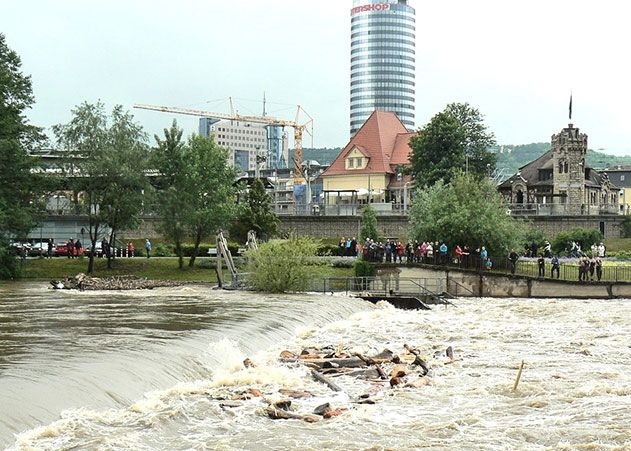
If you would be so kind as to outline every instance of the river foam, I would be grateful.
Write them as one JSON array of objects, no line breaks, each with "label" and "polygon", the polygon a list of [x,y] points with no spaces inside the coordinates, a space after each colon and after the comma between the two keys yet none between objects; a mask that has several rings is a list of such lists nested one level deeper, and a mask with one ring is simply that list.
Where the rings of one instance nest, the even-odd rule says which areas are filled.
[{"label": "river foam", "polygon": [[[110,409],[66,408],[59,419],[17,435],[11,449],[259,449],[418,449],[629,449],[631,445],[631,314],[630,300],[457,299],[454,307],[436,307],[431,311],[402,311],[385,304],[374,306],[350,299],[312,295],[306,300],[301,296],[276,296],[272,302],[282,302],[274,317],[263,320],[241,317],[239,326],[223,328],[221,334],[198,333],[172,340],[161,348],[167,357],[169,348],[194,339],[197,343],[189,357],[203,363],[208,372],[200,377],[188,377],[168,387],[151,390],[127,404]],[[304,366],[278,362],[279,353],[286,349],[296,352],[305,347],[330,345],[371,355],[387,348],[400,353],[405,343],[419,348],[432,367],[432,384],[418,388],[397,388],[344,376],[335,379],[344,392],[336,393],[312,379]],[[268,402],[281,398],[278,392],[282,387],[313,392],[313,398],[293,400],[298,412],[308,413],[324,401],[350,410],[339,417],[313,424],[269,419],[261,412]],[[263,391],[262,398],[242,399],[229,408],[221,404],[251,387]],[[358,396],[367,392],[377,400],[375,405],[357,405]],[[520,361],[526,362],[517,392],[512,388]],[[447,346],[453,346],[456,359],[452,364],[444,355]],[[257,366],[245,369],[242,361],[248,356]],[[217,294],[221,299],[235,301],[239,296]],[[231,302],[221,302],[229,311]]]}]

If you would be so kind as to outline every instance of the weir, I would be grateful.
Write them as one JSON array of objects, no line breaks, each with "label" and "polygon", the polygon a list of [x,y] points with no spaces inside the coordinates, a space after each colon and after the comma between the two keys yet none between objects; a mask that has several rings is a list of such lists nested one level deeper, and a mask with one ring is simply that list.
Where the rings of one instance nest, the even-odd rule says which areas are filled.
[{"label": "weir", "polygon": [[391,280],[404,279],[436,280],[445,287],[444,292],[454,296],[501,297],[536,298],[626,298],[631,297],[631,283],[614,281],[587,282],[542,278],[485,271],[480,271],[420,264],[411,265],[377,264],[377,278],[388,276]]}]

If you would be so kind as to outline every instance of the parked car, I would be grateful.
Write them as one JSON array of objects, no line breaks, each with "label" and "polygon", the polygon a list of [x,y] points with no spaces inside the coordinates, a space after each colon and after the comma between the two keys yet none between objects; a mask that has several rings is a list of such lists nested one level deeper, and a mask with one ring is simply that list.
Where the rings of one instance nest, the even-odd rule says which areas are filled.
[{"label": "parked car", "polygon": [[26,242],[13,242],[9,244],[14,255],[18,256],[22,256],[24,257],[28,256],[31,249],[31,247],[30,243]]},{"label": "parked car", "polygon": [[[103,254],[101,241],[97,241],[95,247],[95,257],[101,257]],[[84,251],[84,255],[89,256],[90,256],[92,251],[91,246],[91,244],[87,244],[85,247]]]},{"label": "parked car", "polygon": [[68,250],[66,244],[60,244],[56,246],[55,247],[53,256],[67,256],[68,254]]},{"label": "parked car", "polygon": [[[46,256],[48,251],[48,242],[37,242],[33,244],[32,244],[30,249],[30,253],[28,253],[32,256]],[[55,247],[53,244],[53,254],[55,250]]]}]

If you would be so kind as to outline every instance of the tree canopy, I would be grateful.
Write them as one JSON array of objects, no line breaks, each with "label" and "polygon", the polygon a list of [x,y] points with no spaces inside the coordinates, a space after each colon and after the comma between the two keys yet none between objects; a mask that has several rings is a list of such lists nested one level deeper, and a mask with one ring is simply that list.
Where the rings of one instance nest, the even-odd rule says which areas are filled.
[{"label": "tree canopy", "polygon": [[451,250],[456,244],[474,247],[485,245],[492,255],[506,255],[510,249],[519,247],[524,233],[524,226],[520,221],[512,218],[506,211],[503,201],[494,184],[487,178],[479,179],[470,174],[459,173],[455,175],[450,184],[439,181],[430,187],[421,188],[417,192],[410,212],[411,236],[420,241],[445,241]]},{"label": "tree canopy", "polygon": [[379,235],[377,229],[377,219],[375,210],[369,205],[367,205],[362,212],[360,234],[359,239],[362,244],[368,238],[376,241],[379,240]]},{"label": "tree canopy", "polygon": [[[110,226],[110,235],[107,240],[114,246],[116,233],[120,229],[136,225],[143,206],[144,192],[148,185],[145,177],[148,161],[146,138],[141,126],[134,122],[132,115],[123,110],[122,106],[115,106],[109,118],[106,112],[104,104],[100,102],[93,104],[85,102],[72,110],[72,118],[69,123],[56,125],[53,128],[58,144],[69,156],[69,163],[73,166],[76,177],[71,177],[69,182],[81,201],[84,213],[88,215],[90,240],[93,250],[98,239],[104,238],[104,226]],[[92,273],[94,265],[94,252],[90,252],[87,272]],[[108,266],[112,265],[109,259]]]},{"label": "tree canopy", "polygon": [[228,226],[236,214],[236,189],[234,185],[236,171],[227,164],[227,151],[216,144],[213,138],[194,135],[185,143],[182,139],[182,130],[177,126],[177,122],[173,121],[172,126],[164,131],[164,139],[155,136],[157,146],[153,152],[153,164],[159,175],[156,180],[156,209],[162,218],[161,231],[174,245],[180,268],[183,268],[183,242],[192,238],[194,249],[188,265],[192,267],[198,254],[201,240]]},{"label": "tree canopy", "polygon": [[495,144],[494,136],[483,122],[483,115],[475,108],[466,103],[450,103],[445,109],[434,116],[427,125],[420,130],[419,134],[413,137],[409,143],[412,149],[411,162],[411,170],[418,186],[430,186],[441,180],[448,184],[458,171],[463,171],[480,177],[489,175],[495,168],[495,154],[490,151],[490,147]]},{"label": "tree canopy", "polygon": [[257,237],[264,240],[273,237],[277,232],[279,220],[273,209],[271,196],[266,192],[264,184],[260,179],[256,179],[245,193],[245,197],[241,202],[239,206],[239,213],[230,230],[231,238],[240,241],[245,242],[248,230],[255,230]]},{"label": "tree canopy", "polygon": [[32,170],[35,162],[29,155],[29,151],[42,142],[44,138],[40,128],[30,125],[24,114],[34,103],[31,78],[21,73],[21,60],[17,53],[8,47],[4,35],[0,33],[0,204],[0,278],[9,278],[17,276],[17,266],[8,249],[8,240],[15,236],[24,237],[35,224],[35,217],[38,211],[38,179]]}]

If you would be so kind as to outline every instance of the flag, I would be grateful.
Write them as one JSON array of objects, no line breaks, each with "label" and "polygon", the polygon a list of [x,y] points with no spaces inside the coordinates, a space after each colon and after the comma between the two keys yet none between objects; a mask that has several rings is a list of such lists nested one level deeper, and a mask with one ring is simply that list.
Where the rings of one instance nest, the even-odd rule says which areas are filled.
[{"label": "flag", "polygon": [[569,108],[569,118],[571,121],[572,117],[572,94],[570,95]]}]

